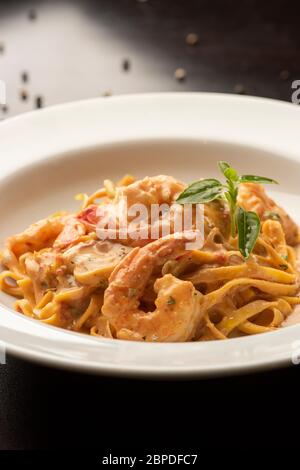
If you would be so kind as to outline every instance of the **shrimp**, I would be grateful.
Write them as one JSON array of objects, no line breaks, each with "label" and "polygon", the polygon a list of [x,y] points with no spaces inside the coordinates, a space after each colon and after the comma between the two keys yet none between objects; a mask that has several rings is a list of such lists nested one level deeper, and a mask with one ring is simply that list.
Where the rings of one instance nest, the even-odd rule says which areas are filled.
[{"label": "shrimp", "polygon": [[80,220],[94,228],[100,217],[106,217],[115,205],[116,214],[117,212],[117,207],[122,205],[126,198],[127,207],[129,208],[135,204],[142,204],[149,208],[153,204],[170,204],[175,201],[177,197],[184,189],[185,185],[170,176],[159,175],[154,177],[147,177],[126,186],[121,186],[116,188],[116,195],[112,206],[110,203],[106,211],[106,204],[99,206],[95,204],[91,204],[84,209],[77,217]]},{"label": "shrimp", "polygon": [[23,232],[11,237],[8,240],[7,247],[18,259],[23,254],[27,252],[39,251],[40,250],[52,246],[53,242],[64,228],[63,217],[59,216],[50,218],[43,219],[31,225]]},{"label": "shrimp", "polygon": [[177,196],[185,189],[185,185],[170,176],[162,175],[151,177],[146,177],[127,186],[117,188],[115,203],[119,203],[122,199],[127,198],[127,205],[129,207],[136,203],[143,204],[146,206],[151,206],[151,204],[161,204],[165,203],[170,204],[176,200]]},{"label": "shrimp", "polygon": [[7,244],[7,249],[13,253],[18,258],[26,252],[30,252],[39,251],[46,248],[52,247],[59,249],[64,248],[79,240],[86,232],[86,228],[84,224],[77,220],[75,216],[63,214],[39,220],[39,221],[31,225],[24,231],[9,238]]},{"label": "shrimp", "polygon": [[263,222],[262,227],[262,235],[265,240],[275,248],[276,251],[282,258],[287,259],[288,254],[285,237],[282,226],[279,221],[269,219]]},{"label": "shrimp", "polygon": [[73,244],[78,242],[82,236],[86,234],[86,228],[84,224],[78,220],[74,216],[70,216],[65,219],[65,224],[62,230],[54,242],[53,247],[57,249],[62,249],[67,247]]},{"label": "shrimp", "polygon": [[298,227],[284,209],[280,207],[270,198],[267,195],[264,188],[260,184],[252,183],[245,183],[240,185],[238,195],[238,204],[242,206],[246,210],[253,211],[257,213],[261,220],[271,219],[275,217],[279,220],[283,228],[287,243],[292,246],[296,245],[299,241],[299,236]]},{"label": "shrimp", "polygon": [[[100,205],[92,204],[86,207],[77,217],[80,222],[84,223],[88,230],[98,231],[101,224],[101,233],[105,234],[111,239],[120,239],[122,244],[132,246],[142,246],[151,242],[153,237],[151,235],[152,220],[150,220],[151,210],[146,211],[145,217],[138,221],[134,220],[138,214],[134,211],[130,214],[130,209],[136,204],[141,204],[144,208],[149,209],[154,204],[160,205],[165,204],[170,206],[185,187],[183,183],[179,182],[172,177],[163,175],[148,177],[128,185],[117,187],[115,197],[112,203]],[[170,227],[169,233],[174,231],[172,220],[168,221],[166,215],[164,219],[160,216],[156,222],[156,229],[162,237],[164,225]],[[126,214],[126,218],[129,225],[127,229],[127,237],[120,236],[120,214]],[[114,218],[114,228],[106,228]],[[146,235],[138,237],[136,233],[142,233]]]},{"label": "shrimp", "polygon": [[165,342],[184,342],[192,339],[196,332],[202,319],[201,308],[202,294],[198,292],[190,281],[183,281],[170,274],[166,274],[155,282],[154,287],[157,297],[155,302],[156,308],[153,312],[146,313],[139,308],[140,302],[149,279],[155,268],[163,265],[167,260],[177,258],[186,253],[185,245],[190,239],[188,235],[196,232],[183,232],[180,239],[172,235],[162,238],[141,248],[136,247],[121,261],[110,276],[109,285],[105,292],[102,313],[107,319],[115,331],[118,339],[126,339]]}]

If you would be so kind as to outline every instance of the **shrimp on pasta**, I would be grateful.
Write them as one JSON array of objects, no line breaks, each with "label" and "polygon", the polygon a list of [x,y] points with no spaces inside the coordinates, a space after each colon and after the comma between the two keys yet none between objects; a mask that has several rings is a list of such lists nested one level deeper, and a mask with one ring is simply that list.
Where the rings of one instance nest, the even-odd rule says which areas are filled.
[{"label": "shrimp on pasta", "polygon": [[201,308],[201,301],[202,295],[198,292],[190,281],[181,280],[170,274],[157,278],[154,284],[154,291],[158,294],[155,303],[155,309],[151,312],[145,312],[140,309],[140,301],[147,283],[155,268],[161,266],[168,260],[177,258],[185,253],[185,244],[189,240],[184,233],[178,239],[173,236],[162,238],[141,248],[136,248],[127,255],[114,270],[109,280],[109,285],[105,292],[102,312],[114,329],[118,338],[152,341],[187,341],[193,338],[200,323],[202,315]]},{"label": "shrimp on pasta", "polygon": [[[298,226],[283,208],[270,198],[262,186],[254,182],[243,182],[238,185],[237,173],[233,171],[233,196],[225,198],[217,180],[211,178],[212,192],[206,191],[203,213],[203,246],[189,247],[186,242],[198,231],[195,205],[192,204],[190,228],[177,229],[174,212],[158,212],[158,219],[154,222],[150,212],[154,204],[160,207],[173,207],[188,188],[192,188],[188,196],[193,196],[193,185],[188,186],[168,175],[149,176],[136,181],[131,175],[125,175],[117,184],[105,178],[103,185],[90,195],[83,193],[76,196],[82,206],[74,213],[61,212],[45,218],[31,225],[22,232],[8,237],[1,253],[0,290],[16,298],[15,307],[17,311],[40,322],[101,338],[153,342],[177,342],[218,340],[274,331],[286,325],[300,302],[297,251],[299,240]],[[234,202],[258,227],[250,249],[245,255],[236,228],[232,228]],[[148,210],[146,218],[138,222],[131,211],[125,211],[125,201],[128,206],[141,205]],[[127,227],[126,236],[123,236],[120,212]],[[226,162],[221,162],[222,171],[228,177]],[[110,226],[109,221],[118,214],[115,225]],[[142,238],[136,236],[142,228],[146,236]],[[169,224],[169,234],[164,233],[165,223]],[[201,179],[197,184],[200,188],[204,184]],[[158,229],[154,238],[153,227]]]}]

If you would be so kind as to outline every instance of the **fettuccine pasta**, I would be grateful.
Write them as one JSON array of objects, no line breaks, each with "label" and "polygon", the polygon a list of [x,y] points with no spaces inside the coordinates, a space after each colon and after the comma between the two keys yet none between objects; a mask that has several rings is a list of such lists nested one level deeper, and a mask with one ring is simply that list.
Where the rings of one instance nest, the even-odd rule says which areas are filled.
[{"label": "fettuccine pasta", "polygon": [[263,188],[255,184],[242,184],[239,190],[239,205],[248,210],[254,210],[261,219],[261,230],[253,250],[247,260],[241,255],[236,237],[230,236],[228,207],[224,201],[218,200],[207,204],[204,209],[204,244],[200,249],[186,250],[184,244],[187,234],[178,239],[175,235],[174,221],[170,219],[171,233],[165,237],[162,233],[163,222],[159,223],[157,240],[150,237],[151,219],[143,225],[149,236],[143,239],[122,237],[120,225],[110,230],[108,239],[99,239],[97,225],[122,206],[125,197],[131,204],[140,203],[148,207],[154,204],[172,204],[184,188],[184,184],[168,176],[147,177],[136,182],[131,175],[127,175],[116,184],[106,179],[103,186],[91,195],[79,194],[75,198],[82,203],[80,210],[75,214],[57,213],[32,225],[23,232],[8,238],[1,255],[0,290],[16,298],[15,307],[18,312],[46,324],[101,337],[139,341],[195,341],[224,339],[273,331],[283,326],[286,320],[300,302],[299,291],[299,278],[295,250],[299,242],[298,228],[286,212],[266,195]]}]

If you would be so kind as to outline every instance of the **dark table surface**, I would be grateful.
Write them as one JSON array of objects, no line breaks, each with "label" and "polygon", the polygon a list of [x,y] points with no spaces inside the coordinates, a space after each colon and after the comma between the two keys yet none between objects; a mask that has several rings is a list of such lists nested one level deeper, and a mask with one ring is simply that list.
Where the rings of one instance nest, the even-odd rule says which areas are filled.
[{"label": "dark table surface", "polygon": [[[0,2],[0,79],[7,83],[7,108],[0,110],[1,119],[36,108],[38,96],[43,106],[74,100],[112,94],[159,91],[203,91],[241,93],[290,100],[292,80],[300,79],[300,37],[299,28],[300,2],[277,0],[272,1],[162,0],[34,1],[20,1]],[[204,444],[235,446],[281,446],[287,443],[297,444],[297,433],[293,433],[293,422],[299,421],[300,371],[296,366],[277,371],[230,378],[188,382],[157,382],[113,379],[88,376],[37,366],[9,356],[6,365],[0,366],[0,449],[84,448],[95,447],[102,450],[124,445],[125,441],[148,450],[164,447],[201,449]],[[199,34],[199,43],[194,46],[186,45],[185,36],[191,32]],[[173,77],[176,68],[185,68],[186,80],[178,81]],[[124,71],[124,60],[130,63]]]}]

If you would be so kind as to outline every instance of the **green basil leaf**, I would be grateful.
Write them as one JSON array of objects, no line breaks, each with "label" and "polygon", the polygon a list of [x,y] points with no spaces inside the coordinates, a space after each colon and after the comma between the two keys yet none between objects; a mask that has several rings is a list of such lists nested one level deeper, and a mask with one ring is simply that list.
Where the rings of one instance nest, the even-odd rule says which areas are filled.
[{"label": "green basil leaf", "polygon": [[225,161],[219,161],[218,164],[219,168],[224,175],[225,173],[225,171],[231,168],[229,164]]},{"label": "green basil leaf", "polygon": [[277,212],[271,211],[265,211],[264,213],[264,217],[270,219],[274,220],[281,221],[281,217],[280,216]]},{"label": "green basil leaf", "polygon": [[204,179],[195,182],[188,186],[179,196],[175,202],[182,204],[189,203],[207,203],[216,199],[220,197],[222,193],[223,189],[222,185],[218,180],[214,179]]},{"label": "green basil leaf", "polygon": [[237,172],[232,168],[228,168],[224,173],[224,174],[228,181],[229,180],[235,182],[239,181],[239,176]]},{"label": "green basil leaf", "polygon": [[233,203],[231,194],[229,192],[225,192],[225,197],[227,200],[229,204],[230,207]]},{"label": "green basil leaf", "polygon": [[239,178],[238,174],[235,169],[232,168],[227,162],[223,161],[219,161],[218,164],[221,171],[227,179],[227,180],[231,181],[236,182],[240,179]]},{"label": "green basil leaf", "polygon": [[265,184],[278,184],[278,182],[272,179],[264,177],[253,175],[242,175],[239,180],[242,183],[252,182],[256,183]]},{"label": "green basil leaf", "polygon": [[239,249],[244,258],[247,259],[254,247],[257,239],[260,232],[260,220],[258,216],[255,212],[248,212],[239,207],[237,211],[237,219],[238,237],[238,241]]}]

